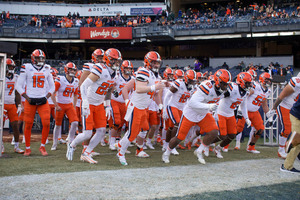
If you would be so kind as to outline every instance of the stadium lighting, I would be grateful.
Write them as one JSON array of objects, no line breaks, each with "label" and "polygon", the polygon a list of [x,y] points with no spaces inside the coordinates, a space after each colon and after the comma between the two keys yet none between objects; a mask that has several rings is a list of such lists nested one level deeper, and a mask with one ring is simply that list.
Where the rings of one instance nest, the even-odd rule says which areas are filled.
[{"label": "stadium lighting", "polygon": [[86,41],[84,40],[80,40],[68,39],[70,40],[63,39],[59,39],[61,40],[53,40],[52,43],[83,43]]},{"label": "stadium lighting", "polygon": [[211,35],[199,36],[183,37],[175,37],[175,40],[199,40],[204,39],[202,40],[207,39],[221,39],[236,38],[242,38],[242,35],[240,34],[229,34],[231,35],[225,34],[227,35]]},{"label": "stadium lighting", "polygon": [[46,39],[37,39],[21,38],[0,38],[0,41],[4,41],[17,42],[33,42],[42,43],[46,43],[49,41]]}]

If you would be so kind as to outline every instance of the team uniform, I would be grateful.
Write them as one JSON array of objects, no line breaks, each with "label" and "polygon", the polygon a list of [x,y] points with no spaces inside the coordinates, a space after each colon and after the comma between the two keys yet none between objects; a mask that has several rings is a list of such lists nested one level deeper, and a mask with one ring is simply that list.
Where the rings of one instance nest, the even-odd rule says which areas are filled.
[{"label": "team uniform", "polygon": [[6,75],[5,79],[5,83],[4,102],[4,110],[7,112],[3,114],[6,115],[7,115],[10,122],[18,121],[17,106],[16,108],[15,99],[15,87],[18,77],[18,75],[14,74],[12,76],[8,77]]},{"label": "team uniform", "polygon": [[174,93],[173,93],[171,98],[167,106],[167,110],[170,121],[169,122],[169,127],[174,127],[174,124],[179,124],[180,120],[182,115],[183,109],[187,101],[190,97],[191,95],[191,91],[188,90],[185,83],[182,79],[176,79],[172,84],[173,87],[177,89],[178,90]]},{"label": "team uniform", "polygon": [[[253,89],[254,93],[249,96],[247,102],[248,116],[251,122],[251,126],[252,126],[257,130],[264,130],[264,126],[262,118],[258,110],[259,110],[260,107],[263,101],[265,101],[269,96],[271,92],[270,89],[266,88],[265,91],[260,84],[256,82],[253,85]],[[244,119],[239,119],[237,125],[237,132],[242,132],[245,123],[245,119],[243,118]]]},{"label": "team uniform", "polygon": [[[20,76],[17,83],[17,88],[18,92],[22,95],[25,91],[24,87],[22,86],[26,85],[26,89],[26,93],[29,98],[44,98],[48,93],[52,94],[55,88],[52,76],[50,72],[50,66],[46,64],[42,66],[42,67],[38,69],[33,64],[28,63],[21,66]],[[46,142],[48,135],[50,127],[50,108],[48,102],[44,104],[40,105],[32,105],[25,99],[24,110],[24,114],[25,128],[24,133],[25,135],[26,149],[30,149],[30,144],[31,130],[33,123],[36,111],[37,110],[41,118],[43,127],[42,134],[41,146],[43,147]]]},{"label": "team uniform", "polygon": [[125,119],[124,119],[126,112],[126,108],[125,101],[122,95],[122,88],[130,81],[132,77],[130,75],[128,79],[127,79],[123,76],[121,72],[120,72],[118,77],[117,75],[115,79],[114,78],[115,83],[115,87],[118,93],[118,97],[115,97],[113,94],[111,98],[112,116],[111,119],[109,121],[110,127],[116,129],[116,130],[122,127],[125,122]]},{"label": "team uniform", "polygon": [[225,96],[223,94],[216,91],[213,86],[214,85],[213,81],[209,80],[202,82],[195,92],[192,96],[183,110],[183,115],[180,122],[177,135],[177,139],[184,140],[189,131],[192,126],[196,125],[200,126],[201,132],[209,132],[213,130],[218,130],[218,127],[212,115],[209,110],[206,106],[202,106],[201,104],[210,104],[219,102],[219,100]]},{"label": "team uniform", "polygon": [[230,83],[228,89],[229,97],[228,97],[221,99],[217,110],[218,118],[218,123],[220,131],[220,135],[225,136],[228,134],[237,134],[237,129],[236,120],[234,115],[234,111],[241,103],[245,104],[245,99],[249,96],[249,92],[242,91],[236,83]]},{"label": "team uniform", "polygon": [[282,127],[281,133],[279,137],[279,146],[283,148],[287,139],[287,138],[291,132],[291,121],[289,115],[290,117],[290,111],[293,106],[294,103],[299,99],[300,87],[300,78],[298,77],[294,77],[292,78],[291,78],[288,84],[291,86],[294,91],[292,94],[282,100],[282,101],[277,108],[277,113],[279,117]]}]

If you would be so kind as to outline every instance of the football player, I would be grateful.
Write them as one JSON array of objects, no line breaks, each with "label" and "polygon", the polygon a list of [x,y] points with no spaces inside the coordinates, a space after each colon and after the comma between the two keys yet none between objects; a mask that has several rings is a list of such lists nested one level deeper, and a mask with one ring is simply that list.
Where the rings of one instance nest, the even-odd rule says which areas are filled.
[{"label": "football player", "polygon": [[166,151],[162,154],[162,159],[164,163],[169,163],[169,157],[172,150],[174,148],[183,140],[184,140],[189,131],[192,126],[197,125],[199,126],[202,132],[207,134],[203,138],[202,143],[198,149],[193,153],[198,157],[198,161],[202,164],[205,164],[205,161],[202,155],[203,150],[215,140],[218,135],[218,127],[213,116],[208,112],[217,110],[217,103],[220,99],[224,97],[224,94],[227,90],[228,84],[231,80],[231,75],[229,71],[223,69],[219,69],[214,75],[214,81],[209,80],[202,82],[200,86],[192,96],[183,110],[183,115],[180,121],[177,134],[176,136],[172,138]]},{"label": "football player", "polygon": [[[4,108],[5,112],[4,115],[7,115],[13,130],[14,136],[13,135],[14,141],[14,151],[21,154],[25,151],[21,149],[19,147],[19,134],[20,136],[18,125],[18,114],[20,114],[22,110],[20,94],[15,90],[15,88],[18,77],[14,72],[15,67],[16,67],[15,63],[11,58],[7,58],[6,61],[6,75],[5,80],[4,101]],[[15,106],[18,105],[17,107]]]},{"label": "football player", "polygon": [[[65,65],[64,69],[65,75],[63,76],[58,76],[55,82],[55,91],[51,98],[54,103],[56,111],[55,118],[55,125],[53,133],[53,144],[51,150],[56,150],[59,135],[61,132],[63,118],[66,113],[67,116],[71,125],[68,136],[68,141],[71,143],[75,137],[76,128],[78,127],[78,120],[75,108],[76,106],[78,95],[78,88],[79,80],[75,76],[77,69],[76,65],[72,62],[70,62]],[[54,96],[57,94],[57,97]]]},{"label": "football player", "polygon": [[[91,138],[88,146],[85,151],[81,155],[81,160],[94,164],[98,162],[93,159],[91,153],[103,138],[105,136],[106,130],[107,119],[110,119],[111,115],[111,108],[110,104],[111,92],[114,83],[113,79],[122,61],[122,56],[118,49],[111,48],[105,51],[103,59],[106,64],[100,63],[94,64],[90,74],[84,81],[80,87],[82,102],[82,110],[83,133],[78,135],[73,141],[72,143],[68,144],[68,148],[66,156],[68,160],[73,160],[73,154],[76,146],[81,143]],[[94,136],[92,137],[93,131],[92,133],[94,127],[97,130]]]},{"label": "football player", "polygon": [[[150,51],[145,55],[144,60],[144,67],[138,70],[135,81],[135,91],[133,92],[131,100],[128,102],[128,106],[127,111],[125,116],[125,120],[129,122],[129,128],[123,138],[119,141],[118,145],[119,151],[117,155],[121,164],[123,165],[127,165],[125,154],[126,151],[131,142],[136,138],[139,133],[145,134],[140,137],[145,138],[146,133],[142,132],[149,129],[149,125],[147,122],[147,109],[153,97],[160,93],[155,92],[163,89],[165,84],[160,81],[156,83],[155,82],[156,79],[155,72],[158,72],[161,65],[161,58],[159,54],[154,51]],[[137,143],[139,148],[143,148],[143,144],[141,145]]]},{"label": "football player", "polygon": [[[39,49],[32,51],[31,58],[32,63],[26,63],[22,65],[19,78],[17,82],[17,91],[26,99],[24,107],[24,114],[25,128],[24,130],[26,147],[24,155],[28,157],[31,153],[30,145],[31,131],[33,124],[36,111],[38,111],[43,125],[42,134],[41,145],[39,150],[44,157],[48,155],[45,148],[45,144],[49,133],[50,125],[50,108],[47,99],[51,96],[55,89],[53,78],[51,74],[51,67],[45,63],[46,56],[44,52]],[[24,86],[26,84],[26,92],[23,86]]]}]

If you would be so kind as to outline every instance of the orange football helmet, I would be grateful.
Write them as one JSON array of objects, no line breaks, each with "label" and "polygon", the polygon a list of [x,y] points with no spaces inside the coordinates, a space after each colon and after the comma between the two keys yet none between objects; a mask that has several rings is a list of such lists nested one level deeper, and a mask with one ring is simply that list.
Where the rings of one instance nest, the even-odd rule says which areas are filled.
[{"label": "orange football helmet", "polygon": [[246,91],[250,91],[249,90],[252,86],[252,77],[250,73],[246,72],[242,72],[237,75],[237,79],[236,81],[238,85],[240,85],[241,88]]},{"label": "orange football helmet", "polygon": [[[6,70],[9,74],[13,74],[14,72],[15,67],[16,67],[15,63],[11,58],[7,58],[6,61]],[[12,69],[8,69],[12,67],[13,67]]]},{"label": "orange football helmet", "polygon": [[162,62],[159,53],[158,53],[154,51],[151,51],[147,53],[144,58],[144,63],[145,67],[146,67],[153,71],[154,72],[159,72],[159,68],[160,68]]},{"label": "orange football helmet", "polygon": [[259,82],[264,85],[268,87],[271,86],[272,82],[271,84],[272,80],[272,78],[270,74],[266,72],[262,73],[259,77]]},{"label": "orange football helmet", "polygon": [[104,50],[102,49],[96,49],[92,54],[92,61],[95,63],[103,63]]},{"label": "orange football helmet", "polygon": [[255,70],[251,69],[247,71],[252,77],[253,81],[255,81],[257,77],[257,74]]},{"label": "orange football helmet", "polygon": [[187,86],[187,89],[190,89],[188,90],[192,89],[195,84],[197,80],[197,73],[193,70],[187,70],[184,76],[184,80]]},{"label": "orange football helmet", "polygon": [[121,66],[121,72],[127,75],[132,75],[133,71],[133,66],[132,62],[128,60],[124,60]]},{"label": "orange football helmet", "polygon": [[37,49],[33,51],[31,55],[31,58],[32,64],[36,65],[39,69],[40,68],[44,66],[46,57],[44,52],[42,50],[38,49]]},{"label": "orange football helmet", "polygon": [[173,74],[174,76],[173,71],[171,68],[166,68],[163,74],[164,79],[172,81],[170,80],[173,80]]},{"label": "orange football helmet", "polygon": [[67,74],[72,77],[74,77],[77,71],[77,67],[76,66],[73,62],[70,62],[66,64],[64,68],[65,75],[66,74]]},{"label": "orange football helmet", "polygon": [[114,48],[111,48],[105,51],[103,59],[107,66],[112,68],[114,70],[118,70],[122,62],[122,56],[119,50],[118,50]]},{"label": "orange football helmet", "polygon": [[218,92],[223,92],[227,90],[228,84],[231,80],[231,75],[229,71],[225,69],[220,69],[216,71],[214,75],[214,79],[216,88],[220,91]]},{"label": "orange football helmet", "polygon": [[52,74],[53,78],[57,77],[58,73],[58,70],[53,67],[51,67],[50,72]]},{"label": "orange football helmet", "polygon": [[177,69],[174,74],[174,79],[183,79],[184,77],[184,71],[180,69]]}]

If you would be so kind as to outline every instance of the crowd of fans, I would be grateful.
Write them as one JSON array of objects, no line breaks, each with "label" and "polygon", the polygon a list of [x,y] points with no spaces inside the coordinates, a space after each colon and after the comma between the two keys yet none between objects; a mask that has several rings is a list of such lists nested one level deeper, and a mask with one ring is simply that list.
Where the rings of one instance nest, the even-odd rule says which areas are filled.
[{"label": "crowd of fans", "polygon": [[[177,15],[166,10],[163,10],[155,16],[144,16],[143,14],[135,16],[129,16],[117,14],[116,16],[104,16],[86,17],[82,16],[77,12],[72,14],[70,11],[65,17],[60,17],[52,15],[44,16],[37,15],[33,16],[29,22],[29,25],[39,27],[59,27],[63,28],[76,27],[104,27],[121,26],[134,27],[148,24],[155,21],[159,26],[184,25],[188,27],[195,24],[208,24],[217,25],[221,23],[227,23],[235,20],[241,17],[247,17],[253,20],[280,19],[300,18],[300,3],[287,7],[281,7],[270,4],[269,5],[253,3],[253,5],[249,5],[242,7],[240,5],[232,3],[228,3],[227,6],[220,6],[222,5],[217,3],[209,7],[202,7],[198,9],[194,8],[195,9],[190,8],[185,11],[179,10]],[[5,23],[5,19],[10,19],[13,17],[8,13],[2,12],[1,17],[1,24]],[[14,15],[13,19],[19,19],[19,16]]]}]

